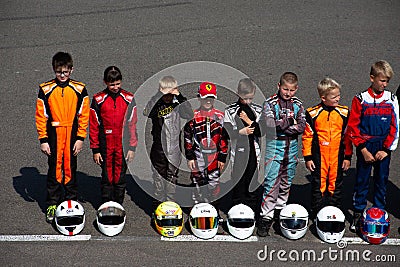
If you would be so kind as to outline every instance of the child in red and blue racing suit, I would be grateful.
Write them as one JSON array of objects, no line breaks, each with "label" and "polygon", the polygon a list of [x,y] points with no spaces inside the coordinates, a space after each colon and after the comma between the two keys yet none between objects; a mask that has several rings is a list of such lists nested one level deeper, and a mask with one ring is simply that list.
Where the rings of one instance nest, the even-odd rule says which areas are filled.
[{"label": "child in red and blue racing suit", "polygon": [[272,96],[265,101],[263,108],[263,116],[266,121],[267,128],[270,129],[267,133],[265,161],[265,171],[264,190],[261,207],[260,220],[258,225],[257,234],[263,237],[269,235],[269,230],[273,222],[273,217],[278,218],[281,209],[285,207],[288,199],[291,183],[295,175],[296,167],[298,163],[298,136],[302,134],[305,128],[305,111],[301,101],[294,96],[298,88],[298,80],[297,75],[291,72],[286,72],[281,77],[278,86],[278,93]]},{"label": "child in red and blue racing suit", "polygon": [[353,221],[350,227],[350,231],[356,231],[356,227],[364,209],[366,208],[370,176],[372,167],[374,167],[373,179],[374,183],[374,189],[373,206],[381,209],[385,209],[386,201],[386,188],[389,176],[389,169],[391,154],[397,147],[399,135],[399,108],[397,96],[385,89],[393,75],[393,70],[387,61],[378,61],[371,66],[370,76],[371,86],[366,90],[357,95],[353,98],[351,111],[348,124],[347,132],[356,148],[357,161],[356,166],[356,181],[354,189],[353,204],[354,213],[353,217]]},{"label": "child in red and blue racing suit", "polygon": [[193,191],[193,199],[195,203],[205,202],[207,203],[214,202],[214,205],[218,205],[215,201],[217,200],[220,192],[219,178],[226,161],[228,147],[227,142],[227,137],[222,126],[224,118],[224,113],[214,108],[214,101],[217,97],[216,92],[216,85],[209,82],[204,82],[200,84],[198,91],[198,98],[200,103],[200,107],[194,111],[194,118],[185,124],[184,131],[184,139],[185,155],[188,161],[188,166],[191,171],[191,179],[196,188]]}]

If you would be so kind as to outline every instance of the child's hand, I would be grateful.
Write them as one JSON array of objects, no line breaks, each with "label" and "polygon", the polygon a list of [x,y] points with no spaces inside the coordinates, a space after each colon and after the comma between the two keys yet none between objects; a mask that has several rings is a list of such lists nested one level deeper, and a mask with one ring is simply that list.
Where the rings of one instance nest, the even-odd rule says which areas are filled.
[{"label": "child's hand", "polygon": [[249,126],[254,122],[252,121],[251,121],[246,113],[247,112],[241,111],[239,115],[240,119],[241,119]]},{"label": "child's hand", "polygon": [[129,163],[133,161],[135,157],[135,152],[131,150],[130,149],[127,153],[125,160]]},{"label": "child's hand", "polygon": [[73,148],[73,155],[76,156],[81,152],[83,145],[83,141],[81,140],[77,140],[74,145]]},{"label": "child's hand", "polygon": [[224,168],[225,164],[224,162],[218,161],[218,167],[221,172],[222,172],[223,168]]},{"label": "child's hand", "polygon": [[40,143],[40,148],[42,152],[46,155],[50,156],[51,154],[50,147],[48,143],[42,143],[41,145]]},{"label": "child's hand", "polygon": [[306,168],[311,172],[313,172],[315,169],[315,165],[313,161],[311,160],[308,161],[304,164],[306,164]]},{"label": "child's hand", "polygon": [[375,162],[375,157],[369,152],[367,148],[363,148],[362,150],[361,148],[361,152],[363,156],[366,163],[371,163]]},{"label": "child's hand", "polygon": [[171,94],[175,95],[179,95],[180,93],[178,87],[174,87],[176,88],[172,88],[170,91]]},{"label": "child's hand", "polygon": [[195,160],[189,160],[187,163],[189,169],[192,171],[196,168]]},{"label": "child's hand", "polygon": [[388,156],[388,153],[384,151],[378,151],[375,155],[375,160],[380,161],[384,159],[384,158]]},{"label": "child's hand", "polygon": [[94,162],[98,165],[101,165],[103,161],[102,157],[100,153],[95,153],[94,155],[93,153],[93,158]]},{"label": "child's hand", "polygon": [[239,129],[239,134],[242,135],[248,135],[253,134],[254,130],[254,127],[246,126],[248,127],[245,127],[240,130]]},{"label": "child's hand", "polygon": [[351,161],[350,163],[350,160],[344,160],[342,164],[342,168],[345,172],[346,171],[349,169]]}]

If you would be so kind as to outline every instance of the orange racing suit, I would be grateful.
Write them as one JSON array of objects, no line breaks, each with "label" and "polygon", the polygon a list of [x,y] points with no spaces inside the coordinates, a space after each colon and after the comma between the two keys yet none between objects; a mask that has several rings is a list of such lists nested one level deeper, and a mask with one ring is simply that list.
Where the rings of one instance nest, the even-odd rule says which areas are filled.
[{"label": "orange racing suit", "polygon": [[321,103],[306,110],[306,126],[302,138],[303,147],[302,150],[305,161],[313,160],[315,167],[314,171],[311,173],[312,177],[312,214],[318,212],[323,206],[323,197],[327,192],[330,199],[329,205],[336,206],[340,208],[341,204],[342,168],[343,159],[351,160],[352,152],[352,146],[351,141],[345,134],[349,115],[349,111],[348,107],[339,105],[335,107],[330,107]]},{"label": "orange racing suit", "polygon": [[77,186],[76,179],[77,157],[73,155],[73,148],[76,140],[85,140],[89,118],[89,98],[86,88],[84,84],[70,79],[64,83],[60,83],[58,80],[54,79],[47,82],[40,84],[36,108],[36,125],[40,143],[49,143],[51,153],[48,157],[48,163],[49,167],[47,177],[47,205],[56,205],[63,201],[62,195],[64,186],[65,194],[64,199],[77,199]]}]

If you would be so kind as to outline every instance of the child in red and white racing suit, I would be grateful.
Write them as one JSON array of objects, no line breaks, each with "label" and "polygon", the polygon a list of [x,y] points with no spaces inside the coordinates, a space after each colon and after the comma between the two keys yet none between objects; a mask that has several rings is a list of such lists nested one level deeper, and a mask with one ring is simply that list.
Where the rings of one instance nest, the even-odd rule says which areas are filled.
[{"label": "child in red and white racing suit", "polygon": [[[94,95],[91,105],[90,112],[90,148],[92,149],[94,162],[102,167],[101,192],[102,202],[113,201],[122,204],[124,199],[126,184],[126,180],[125,176],[127,169],[127,162],[133,161],[137,144],[137,139],[136,126],[137,120],[136,105],[133,94],[121,88],[122,75],[119,69],[114,66],[109,66],[104,73],[104,82],[107,86],[106,89]],[[123,151],[123,137],[126,142],[125,147],[127,151]]]},{"label": "child in red and white racing suit", "polygon": [[192,182],[196,187],[193,192],[193,199],[195,203],[204,202],[212,202],[217,200],[219,195],[220,189],[219,181],[220,173],[224,167],[226,160],[228,147],[227,142],[227,136],[224,132],[223,126],[224,113],[214,108],[214,101],[217,97],[216,92],[216,85],[209,82],[204,82],[200,84],[198,91],[198,98],[200,103],[200,107],[194,111],[194,118],[185,124],[184,131],[184,140],[185,154],[188,161],[188,166],[191,171],[191,178]]}]

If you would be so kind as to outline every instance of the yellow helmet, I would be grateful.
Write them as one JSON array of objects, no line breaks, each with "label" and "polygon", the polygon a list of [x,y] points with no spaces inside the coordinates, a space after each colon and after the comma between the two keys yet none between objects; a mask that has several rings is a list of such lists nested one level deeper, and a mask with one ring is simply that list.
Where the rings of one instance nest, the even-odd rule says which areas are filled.
[{"label": "yellow helmet", "polygon": [[171,201],[167,201],[160,204],[155,211],[154,221],[156,229],[162,236],[169,237],[174,237],[180,234],[182,230],[183,226],[183,213],[181,207],[176,203]]}]

